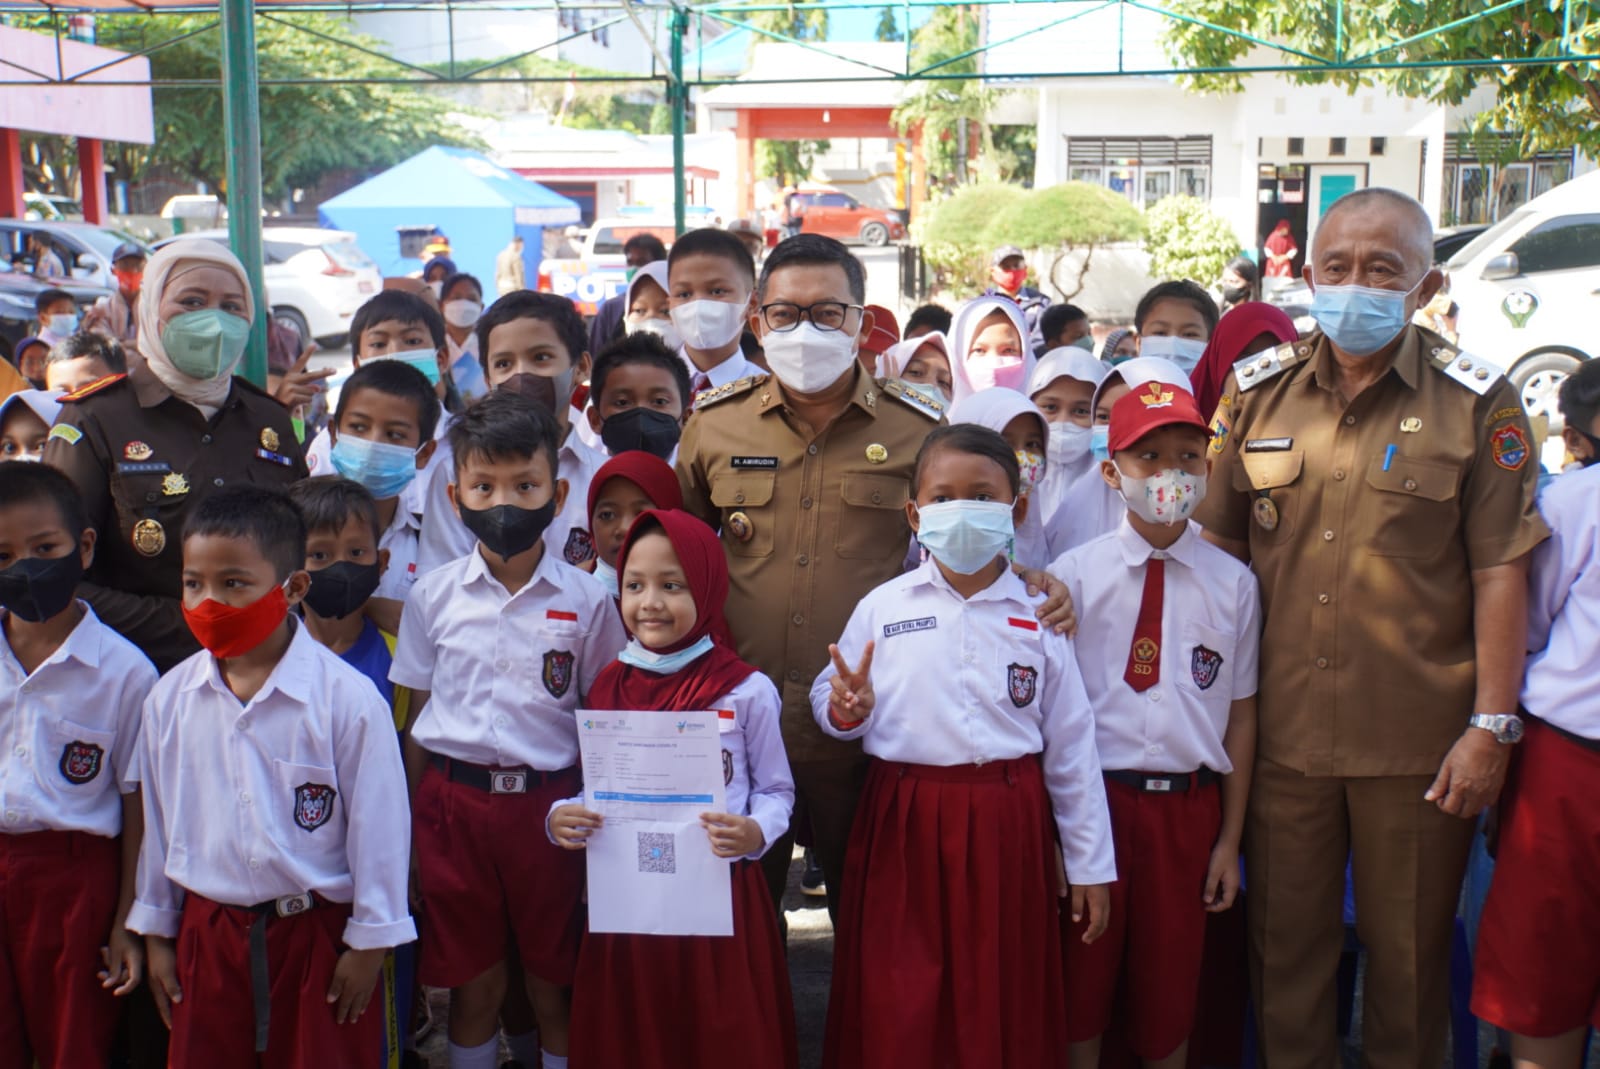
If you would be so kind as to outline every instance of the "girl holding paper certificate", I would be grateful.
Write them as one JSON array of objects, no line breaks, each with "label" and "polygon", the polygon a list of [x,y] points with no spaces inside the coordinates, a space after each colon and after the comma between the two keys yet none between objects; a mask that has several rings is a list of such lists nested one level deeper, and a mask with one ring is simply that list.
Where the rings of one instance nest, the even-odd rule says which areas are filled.
[{"label": "girl holding paper certificate", "polygon": [[[673,712],[719,710],[727,812],[701,816],[714,854],[732,863],[733,936],[721,937],[589,933],[584,940],[573,990],[571,1068],[577,1069],[643,1069],[738,1064],[747,1069],[795,1069],[798,1065],[792,1003],[781,937],[757,859],[788,827],[795,794],[779,729],[780,696],[772,683],[733,651],[723,614],[729,579],[722,547],[712,530],[685,511],[649,510],[633,523],[617,558],[621,612],[632,639],[618,659],[600,672],[587,696],[590,709]],[[551,838],[567,849],[583,849],[590,835],[601,832],[602,817],[582,807],[580,798],[556,804],[549,817]]]}]

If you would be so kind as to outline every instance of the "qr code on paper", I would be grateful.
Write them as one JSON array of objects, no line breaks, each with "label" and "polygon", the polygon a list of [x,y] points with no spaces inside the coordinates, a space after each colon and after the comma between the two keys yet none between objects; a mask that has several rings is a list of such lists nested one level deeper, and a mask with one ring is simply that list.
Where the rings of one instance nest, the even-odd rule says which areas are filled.
[{"label": "qr code on paper", "polygon": [[669,875],[675,874],[675,837],[669,833],[647,832],[637,832],[637,859],[639,872]]}]

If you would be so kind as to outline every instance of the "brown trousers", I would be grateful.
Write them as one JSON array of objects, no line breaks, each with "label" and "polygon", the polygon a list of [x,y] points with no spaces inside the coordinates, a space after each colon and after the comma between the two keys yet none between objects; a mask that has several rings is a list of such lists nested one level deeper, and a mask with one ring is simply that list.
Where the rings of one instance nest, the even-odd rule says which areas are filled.
[{"label": "brown trousers", "polygon": [[[855,752],[844,759],[794,762],[791,767],[798,798],[804,801],[811,827],[812,852],[824,875],[830,919],[836,919],[840,889],[843,883],[846,852],[858,802],[864,786],[869,760],[863,753]],[[792,826],[763,856],[762,865],[780,922],[783,927],[782,900],[786,889],[794,844],[794,830]]]},{"label": "brown trousers", "polygon": [[1256,1007],[1263,1069],[1337,1069],[1340,1063],[1336,1026],[1336,975],[1344,939],[1343,911],[1346,857],[1352,861],[1357,934],[1367,953],[1362,1024],[1363,1065],[1372,1069],[1416,1069],[1443,1063],[1449,1019],[1449,971],[1454,919],[1475,822],[1445,815],[1423,797],[1432,776],[1397,776],[1362,778],[1310,777],[1264,759],[1257,761],[1246,826],[1251,988]]}]

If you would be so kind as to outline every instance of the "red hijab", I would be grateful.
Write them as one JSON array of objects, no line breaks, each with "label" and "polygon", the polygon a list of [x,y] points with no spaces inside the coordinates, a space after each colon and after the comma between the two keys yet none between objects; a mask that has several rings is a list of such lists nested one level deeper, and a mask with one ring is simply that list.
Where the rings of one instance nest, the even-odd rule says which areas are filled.
[{"label": "red hijab", "polygon": [[1281,344],[1297,340],[1298,333],[1291,318],[1276,306],[1262,302],[1248,302],[1236,306],[1223,314],[1191,376],[1192,391],[1202,412],[1208,419],[1217,408],[1225,381],[1235,362],[1243,356],[1245,347],[1263,333],[1271,335]]},{"label": "red hijab", "polygon": [[643,535],[660,532],[669,539],[686,578],[695,605],[697,621],[688,633],[670,646],[653,652],[668,653],[689,647],[709,634],[715,645],[677,673],[663,675],[616,660],[602,670],[589,691],[588,706],[597,709],[675,711],[704,710],[758,670],[734,653],[723,613],[729,586],[729,575],[722,545],[714,532],[697,518],[684,511],[655,509],[642,513],[631,527],[618,556],[617,569],[621,576],[635,541]]},{"label": "red hijab", "polygon": [[1266,249],[1275,255],[1285,255],[1296,247],[1288,220],[1280,220],[1264,243]]},{"label": "red hijab", "polygon": [[586,519],[591,525],[598,496],[606,483],[613,478],[622,478],[638,486],[658,510],[681,510],[683,506],[681,486],[672,468],[661,458],[643,451],[627,451],[612,457],[597,470],[589,485],[588,492]]}]

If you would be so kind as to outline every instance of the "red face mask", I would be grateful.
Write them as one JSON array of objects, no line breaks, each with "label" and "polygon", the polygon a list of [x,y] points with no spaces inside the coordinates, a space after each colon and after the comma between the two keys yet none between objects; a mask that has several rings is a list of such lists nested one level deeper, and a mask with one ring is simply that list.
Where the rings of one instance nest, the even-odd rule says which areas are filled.
[{"label": "red face mask", "polygon": [[229,606],[212,599],[206,599],[193,609],[183,605],[183,615],[191,631],[202,646],[219,659],[228,659],[240,656],[259,646],[285,618],[288,612],[288,604],[281,584],[248,606],[239,607]]},{"label": "red face mask", "polygon": [[995,276],[1000,286],[1008,292],[1014,293],[1020,291],[1026,280],[1028,272],[1026,267],[1013,270],[996,270]]},{"label": "red face mask", "polygon": [[129,271],[113,269],[113,274],[123,292],[133,296],[140,291],[142,281],[142,271]]}]

